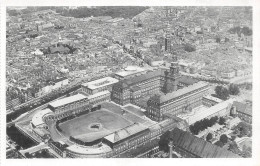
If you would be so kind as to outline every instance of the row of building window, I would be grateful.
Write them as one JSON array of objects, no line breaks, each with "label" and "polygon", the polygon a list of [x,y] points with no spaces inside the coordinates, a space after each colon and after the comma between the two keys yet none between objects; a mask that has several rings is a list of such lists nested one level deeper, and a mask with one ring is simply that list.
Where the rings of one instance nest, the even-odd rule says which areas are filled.
[{"label": "row of building window", "polygon": [[89,100],[91,102],[93,102],[97,100],[105,98],[110,97],[110,94],[103,94],[105,95],[98,96]]},{"label": "row of building window", "polygon": [[89,103],[88,99],[84,99],[82,100],[68,104],[65,105],[57,108],[56,107],[55,112],[59,113],[63,111],[65,111],[71,109],[77,108],[85,105],[88,105]]},{"label": "row of building window", "polygon": [[90,103],[94,104],[99,102],[101,101],[108,100],[106,99],[110,98],[110,94],[104,94],[106,95],[99,96],[89,100],[83,99],[85,100],[82,100],[79,102],[74,103],[66,105],[67,106],[60,107],[57,109],[55,111],[56,114],[62,113],[70,110],[73,109],[86,106],[90,104]]},{"label": "row of building window", "polygon": [[127,150],[127,151],[136,149],[139,146],[137,145],[142,145],[147,143],[152,140],[150,139],[154,137],[159,137],[157,136],[161,135],[161,129],[158,130],[150,134],[141,136],[136,139],[133,139],[135,140],[129,142],[128,144],[124,144],[120,145],[112,151],[107,154],[107,157],[111,157],[115,155],[117,155],[122,152]]},{"label": "row of building window", "polygon": [[[138,137],[138,135],[136,138],[132,138],[132,141],[129,140],[129,143],[125,142],[120,145],[113,150],[107,153],[101,154],[99,155],[102,156],[111,157],[117,155],[117,156],[121,154],[122,152],[124,153],[127,151],[131,150],[135,150],[138,146],[146,144],[154,138],[159,138],[159,137],[162,133],[162,129],[159,129],[153,132],[148,134],[144,134],[144,135]],[[78,157],[85,157],[85,155],[83,154],[75,154],[74,152],[66,151],[67,157],[73,157],[71,158]],[[64,153],[54,146],[51,146],[54,150],[62,156]],[[170,127],[172,127],[171,124]]]},{"label": "row of building window", "polygon": [[100,99],[93,101],[92,104],[94,105],[105,101],[109,101],[110,99],[110,97],[106,96],[108,97],[104,97]]},{"label": "row of building window", "polygon": [[149,79],[145,81],[138,83],[137,86],[142,85],[144,85],[155,82],[156,81],[160,81],[160,79],[161,78],[157,77],[153,79]]},{"label": "row of building window", "polygon": [[187,98],[189,94],[190,96],[192,93],[193,97],[195,95],[206,94],[206,93],[208,89],[207,87],[207,90],[205,86],[204,88],[202,88],[192,91],[188,93],[186,93],[182,95],[181,95],[176,98],[171,99],[163,103],[162,104],[162,105],[166,105],[167,104],[177,100]]}]

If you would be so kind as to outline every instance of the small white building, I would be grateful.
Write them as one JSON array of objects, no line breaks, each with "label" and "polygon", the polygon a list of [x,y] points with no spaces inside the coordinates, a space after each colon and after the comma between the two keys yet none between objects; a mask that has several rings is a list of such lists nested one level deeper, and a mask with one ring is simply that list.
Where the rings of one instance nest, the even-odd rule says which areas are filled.
[{"label": "small white building", "polygon": [[129,66],[127,67],[122,71],[115,73],[115,77],[116,79],[121,80],[134,77],[135,76],[136,76],[146,73],[146,70],[140,67],[136,66]]},{"label": "small white building", "polygon": [[111,77],[107,77],[93,81],[82,84],[82,92],[87,94],[90,95],[95,94],[99,92],[105,91],[107,90],[111,92],[112,91],[112,87],[115,83],[119,82],[117,81],[119,80]]}]

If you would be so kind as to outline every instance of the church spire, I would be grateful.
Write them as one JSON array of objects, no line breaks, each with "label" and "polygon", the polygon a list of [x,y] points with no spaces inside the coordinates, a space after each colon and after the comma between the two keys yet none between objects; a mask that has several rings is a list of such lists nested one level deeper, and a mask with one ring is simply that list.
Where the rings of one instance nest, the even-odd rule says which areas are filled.
[{"label": "church spire", "polygon": [[164,42],[165,47],[165,51],[170,52],[171,50],[171,33],[170,24],[170,20],[169,13],[170,15],[170,10],[167,6],[165,9],[165,20],[167,24],[167,25],[164,31],[165,31],[165,36],[164,34],[165,38],[164,40],[165,44]]},{"label": "church spire", "polygon": [[170,75],[179,75],[179,67],[177,55],[173,55],[172,58],[172,60],[170,68]]},{"label": "church spire", "polygon": [[171,64],[170,69],[170,70],[165,72],[165,82],[163,87],[163,91],[166,95],[166,93],[170,93],[177,90],[178,89],[177,85],[178,87],[178,80],[180,77],[179,70],[179,66],[178,62],[177,55],[173,55]]}]

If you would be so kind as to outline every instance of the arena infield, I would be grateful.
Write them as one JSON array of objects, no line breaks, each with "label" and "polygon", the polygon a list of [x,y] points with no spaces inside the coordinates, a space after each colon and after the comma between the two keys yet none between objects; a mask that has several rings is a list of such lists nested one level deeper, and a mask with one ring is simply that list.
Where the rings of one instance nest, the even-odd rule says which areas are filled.
[{"label": "arena infield", "polygon": [[75,138],[79,139],[85,142],[90,142],[101,138],[123,128],[124,128],[137,122],[141,123],[145,123],[147,121],[140,117],[135,115],[130,112],[124,112],[122,108],[114,104],[106,102],[107,103],[101,103],[102,107],[101,109],[94,112],[89,113],[65,122],[60,124],[59,125],[62,130],[61,134],[67,138],[71,136]]}]

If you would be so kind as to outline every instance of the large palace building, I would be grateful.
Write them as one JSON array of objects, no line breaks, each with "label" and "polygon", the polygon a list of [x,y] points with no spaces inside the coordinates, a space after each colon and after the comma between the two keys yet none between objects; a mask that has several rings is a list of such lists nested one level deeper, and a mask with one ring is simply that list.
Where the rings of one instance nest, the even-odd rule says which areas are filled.
[{"label": "large palace building", "polygon": [[[207,93],[208,85],[202,82],[198,83],[198,81],[188,77],[180,75],[179,71],[179,67],[176,56],[173,56],[173,62],[172,62],[169,70],[164,70],[160,69],[155,71],[146,72],[148,73],[131,78],[122,80],[117,83],[113,85],[112,89],[111,100],[118,104],[123,105],[131,103],[138,105],[140,99],[146,98],[147,105],[145,109],[150,109],[150,112],[154,107],[154,103],[167,102],[168,103],[176,100],[170,100],[175,96],[192,96],[191,93],[195,96],[188,99],[191,100],[199,96],[201,97],[196,99],[199,103],[202,101],[202,96]],[[185,105],[195,106],[196,104],[190,102],[186,102],[182,107]],[[159,102],[156,100],[162,100],[157,98],[161,98],[165,100]],[[154,117],[153,113],[150,113],[150,118]],[[158,117],[152,119],[162,119],[162,116]],[[150,101],[148,99],[151,97]],[[199,92],[197,91],[199,88]],[[171,108],[167,106],[167,108]],[[176,110],[179,111],[180,109]]]},{"label": "large palace building", "polygon": [[122,80],[117,83],[113,85],[112,91],[111,100],[121,105],[124,105],[130,103],[134,100],[138,100],[142,97],[151,94],[155,94],[160,92],[160,87],[162,78],[161,77],[162,73],[159,69],[158,71],[149,72],[146,74],[138,76],[133,78]]},{"label": "large palace building", "polygon": [[179,90],[171,92],[171,93],[160,95],[155,95],[151,97],[148,101],[147,113],[148,117],[156,121],[161,121],[166,113],[169,113],[173,115],[176,115],[182,112],[195,107],[202,105],[202,97],[208,94],[209,86],[207,83],[203,82],[199,82]]}]

